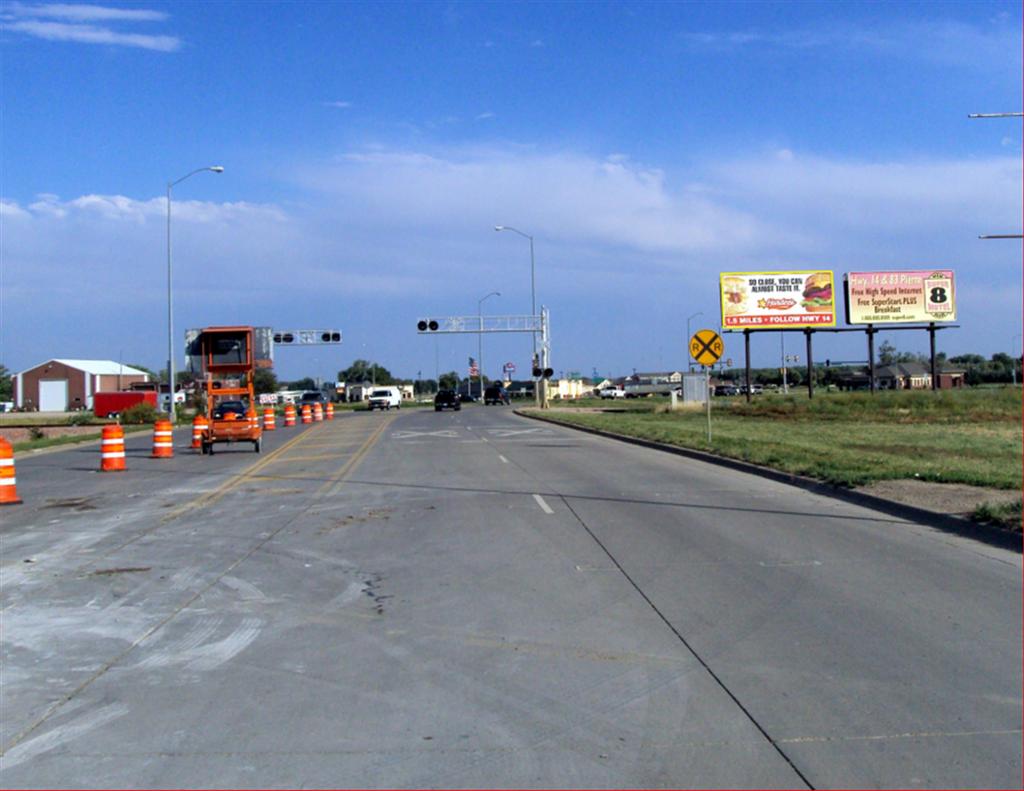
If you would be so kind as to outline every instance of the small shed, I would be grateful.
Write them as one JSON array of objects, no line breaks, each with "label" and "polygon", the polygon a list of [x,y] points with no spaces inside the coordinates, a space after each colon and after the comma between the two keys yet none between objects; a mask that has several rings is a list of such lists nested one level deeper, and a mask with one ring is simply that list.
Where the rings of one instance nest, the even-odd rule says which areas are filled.
[{"label": "small shed", "polygon": [[15,408],[43,411],[65,411],[92,408],[94,393],[129,389],[133,384],[149,382],[151,376],[144,371],[113,361],[105,360],[52,359],[13,375]]}]

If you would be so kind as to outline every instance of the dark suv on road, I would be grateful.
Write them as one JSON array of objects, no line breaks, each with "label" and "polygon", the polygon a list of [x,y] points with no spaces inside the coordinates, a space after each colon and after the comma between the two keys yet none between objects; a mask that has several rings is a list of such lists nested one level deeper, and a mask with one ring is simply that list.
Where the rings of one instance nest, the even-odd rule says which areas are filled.
[{"label": "dark suv on road", "polygon": [[302,394],[299,404],[299,406],[308,404],[312,407],[314,404],[319,403],[323,406],[325,406],[328,400],[323,392],[317,391],[307,391]]},{"label": "dark suv on road", "polygon": [[461,410],[461,401],[459,396],[454,390],[440,390],[435,397],[434,402],[435,411],[441,411],[446,408],[450,408],[456,411]]},{"label": "dark suv on road", "polygon": [[486,388],[484,392],[484,405],[506,405],[510,404],[510,398],[507,392],[502,386],[496,385],[491,385]]}]

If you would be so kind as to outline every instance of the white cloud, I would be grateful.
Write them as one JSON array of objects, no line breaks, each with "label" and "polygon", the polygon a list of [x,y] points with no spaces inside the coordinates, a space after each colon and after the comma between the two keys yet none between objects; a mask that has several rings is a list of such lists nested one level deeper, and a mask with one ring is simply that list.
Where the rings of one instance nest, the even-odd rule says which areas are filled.
[{"label": "white cloud", "polygon": [[[375,149],[348,152],[326,166],[286,167],[306,191],[301,205],[174,201],[176,327],[235,322],[284,326],[339,325],[354,343],[365,333],[366,353],[357,346],[345,356],[371,355],[400,372],[425,366],[423,344],[411,343],[401,324],[428,312],[471,313],[480,294],[501,290],[494,309],[516,314],[529,305],[529,267],[525,240],[493,231],[494,224],[507,224],[535,236],[539,301],[552,307],[561,358],[568,365],[598,364],[618,372],[649,344],[653,326],[678,314],[682,305],[713,318],[718,271],[816,265],[836,270],[950,266],[959,272],[964,331],[950,334],[946,350],[998,351],[1000,339],[1019,331],[1020,299],[1019,247],[977,241],[978,233],[1019,229],[1021,165],[1018,157],[898,162],[840,160],[766,148],[760,156],[694,165],[684,176],[634,161],[622,152],[606,157],[512,146],[434,151]],[[5,263],[0,293],[11,338],[9,368],[50,356],[115,356],[125,342],[125,357],[158,365],[163,338],[152,317],[165,309],[166,204],[164,199],[92,194],[66,199],[41,194],[27,205],[0,201]],[[629,322],[622,332],[603,331],[589,316],[643,314],[650,322]],[[988,290],[1004,296],[981,305],[973,296]],[[96,318],[113,310],[119,318],[116,329]],[[370,332],[383,315],[388,319],[388,333]],[[42,319],[61,315],[64,325]]]},{"label": "white cloud", "polygon": [[475,118],[476,121],[492,120],[492,119],[496,118],[496,113],[488,111],[478,114]]},{"label": "white cloud", "polygon": [[162,21],[168,18],[167,14],[160,11],[152,10],[117,8],[84,4],[52,4],[30,5],[19,3],[12,3],[5,7],[3,14],[19,17],[48,18],[79,22],[92,21]]},{"label": "white cloud", "polygon": [[326,101],[322,104],[327,107],[342,109],[347,109],[352,107],[354,105],[348,101]]},{"label": "white cloud", "polygon": [[752,239],[776,237],[774,230],[762,226],[752,214],[710,202],[695,192],[669,190],[661,171],[629,164],[616,157],[601,160],[571,153],[544,154],[511,150],[478,149],[448,155],[389,150],[353,152],[341,157],[332,168],[309,171],[305,184],[339,197],[365,222],[374,223],[387,216],[377,211],[384,206],[410,223],[436,227],[471,224],[485,228],[514,213],[538,232],[590,244],[612,244],[645,251],[688,252],[744,246]]},{"label": "white cloud", "polygon": [[178,50],[181,45],[180,39],[174,36],[123,32],[109,27],[90,24],[96,22],[157,22],[167,20],[167,14],[158,11],[115,8],[100,6],[67,4],[33,5],[13,4],[0,12],[3,30],[22,34],[46,40],[138,48],[169,53]]},{"label": "white cloud", "polygon": [[925,21],[897,22],[869,27],[832,21],[825,27],[810,27],[791,29],[756,29],[689,33],[681,34],[681,41],[696,49],[730,52],[743,48],[764,48],[800,51],[827,49],[834,51],[865,51],[874,56],[883,55],[896,58],[922,60],[971,68],[1004,68],[1020,63],[1021,37],[1019,26],[1008,19],[997,18],[984,25],[975,25],[953,20],[933,19]]}]

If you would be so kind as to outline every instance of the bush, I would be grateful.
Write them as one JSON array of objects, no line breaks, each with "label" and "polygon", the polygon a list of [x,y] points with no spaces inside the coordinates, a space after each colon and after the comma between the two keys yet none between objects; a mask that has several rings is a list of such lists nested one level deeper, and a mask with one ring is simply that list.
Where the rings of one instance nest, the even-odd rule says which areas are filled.
[{"label": "bush", "polygon": [[158,412],[154,406],[145,402],[141,402],[130,407],[122,412],[120,418],[120,422],[124,424],[151,424],[164,414],[162,412]]},{"label": "bush", "polygon": [[67,420],[67,424],[70,426],[82,426],[91,425],[94,421],[94,416],[91,412],[81,411],[70,416]]}]

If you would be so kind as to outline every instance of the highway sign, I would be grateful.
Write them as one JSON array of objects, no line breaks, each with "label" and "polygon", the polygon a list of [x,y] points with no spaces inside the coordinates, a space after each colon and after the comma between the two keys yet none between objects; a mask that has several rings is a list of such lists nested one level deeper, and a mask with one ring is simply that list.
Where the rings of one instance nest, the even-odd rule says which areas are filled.
[{"label": "highway sign", "polygon": [[690,340],[689,347],[692,358],[702,365],[710,366],[717,362],[724,352],[724,342],[716,331],[708,329],[703,329],[696,332]]}]

